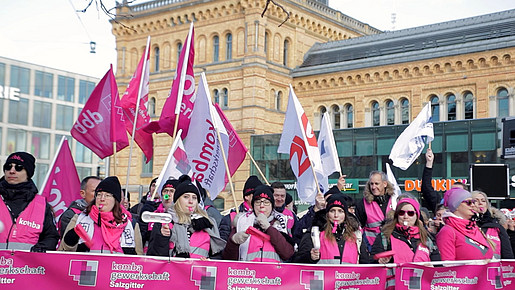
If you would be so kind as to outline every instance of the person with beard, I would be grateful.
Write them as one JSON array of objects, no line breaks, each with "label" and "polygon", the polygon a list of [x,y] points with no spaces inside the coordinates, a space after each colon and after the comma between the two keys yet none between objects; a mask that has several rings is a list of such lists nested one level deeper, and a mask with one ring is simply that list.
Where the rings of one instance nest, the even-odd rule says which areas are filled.
[{"label": "person with beard", "polygon": [[273,209],[274,199],[271,186],[261,185],[255,188],[252,200],[252,206],[253,212],[242,212],[237,215],[234,221],[235,225],[228,239],[227,243],[221,258],[229,260],[269,262],[283,262],[289,260],[294,253],[293,242],[288,233],[286,223],[282,222],[284,218],[281,214]]},{"label": "person with beard", "polygon": [[493,257],[495,246],[484,234],[473,219],[476,213],[476,201],[468,191],[460,188],[452,188],[444,193],[444,204],[448,209],[443,215],[443,219],[445,224],[436,236],[437,245],[440,251],[442,261],[489,259]]},{"label": "person with beard", "polygon": [[315,248],[313,243],[311,231],[304,234],[297,253],[293,259],[294,263],[331,264],[365,264],[369,263],[369,256],[366,245],[363,241],[363,235],[359,227],[359,223],[354,215],[348,212],[348,205],[345,196],[341,194],[333,194],[327,200],[326,208],[317,212],[314,219],[313,224],[320,229],[319,235],[320,249]]},{"label": "person with beard", "polygon": [[38,190],[31,178],[34,174],[35,166],[35,160],[34,156],[26,152],[16,152],[9,155],[3,167],[4,175],[0,180],[0,219],[4,224],[4,229],[0,234],[0,249],[29,250],[36,252],[44,252],[48,250],[55,251],[59,238],[59,234],[56,228],[52,209],[43,196],[38,194]]},{"label": "person with beard", "polygon": [[477,212],[478,216],[476,222],[488,239],[489,239],[495,244],[494,257],[498,259],[513,259],[514,257],[510,239],[505,229],[493,215],[493,211],[500,211],[497,209],[492,207],[488,200],[486,193],[479,191],[473,191],[472,196],[476,201]]}]

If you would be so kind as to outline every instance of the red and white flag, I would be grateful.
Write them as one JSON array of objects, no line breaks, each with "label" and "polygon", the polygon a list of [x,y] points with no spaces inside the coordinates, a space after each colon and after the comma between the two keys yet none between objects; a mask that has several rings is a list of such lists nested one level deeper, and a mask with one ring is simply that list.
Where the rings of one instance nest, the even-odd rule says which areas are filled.
[{"label": "red and white flag", "polygon": [[181,51],[170,93],[163,107],[159,120],[152,122],[145,126],[144,130],[150,133],[167,133],[173,137],[176,116],[179,116],[178,129],[182,129],[182,136],[183,140],[187,136],[190,125],[191,116],[195,101],[196,96],[195,91],[195,82],[193,66],[195,53],[194,50],[194,34],[193,23],[191,23],[189,33]]},{"label": "red and white flag", "polygon": [[118,89],[111,65],[110,69],[95,88],[87,101],[71,131],[71,135],[79,142],[91,150],[102,159],[113,154],[113,142],[116,142],[116,151],[120,151],[129,145],[123,117],[123,110],[120,104]]},{"label": "red and white flag", "polygon": [[[324,175],[322,168],[320,154],[316,137],[307,117],[290,84],[290,91],[288,103],[283,130],[277,152],[282,153],[289,154],[291,167],[297,179],[297,190],[299,198],[305,202],[314,203],[315,197],[318,192],[319,188],[322,193],[328,189],[323,187],[320,182]],[[319,185],[315,180],[315,176],[314,172],[316,172]]]},{"label": "red and white flag", "polygon": [[[195,129],[189,132],[184,143],[188,159],[192,165],[192,179],[200,182],[201,186],[210,192],[211,199],[213,199],[225,188],[226,182],[226,171],[223,154],[228,155],[229,140],[227,132],[220,117],[211,102],[211,97],[204,73],[201,73],[201,78],[197,92],[197,99],[191,117],[191,122],[190,126]],[[218,129],[222,142],[220,144],[217,134]]]},{"label": "red and white flag", "polygon": [[[236,131],[218,104],[215,103],[214,105],[220,117],[227,132],[229,140],[229,144],[227,160],[229,169],[231,176],[235,175],[234,174],[243,162],[245,160],[248,149],[239,137]],[[226,183],[228,182],[228,178],[226,176]]]},{"label": "red and white flag", "polygon": [[[145,155],[147,162],[151,160],[153,153],[153,141],[152,134],[144,131],[142,128],[150,122],[150,117],[148,111],[149,76],[150,41],[150,35],[147,41],[147,48],[143,54],[135,72],[134,73],[121,100],[121,104],[123,109],[125,125],[128,132],[132,136],[134,129],[134,139]],[[139,109],[135,110],[138,105]]]},{"label": "red and white flag", "polygon": [[68,140],[63,136],[53,162],[48,172],[41,191],[38,193],[47,198],[47,202],[52,206],[56,223],[59,219],[60,215],[64,213],[74,200],[81,199],[80,190],[80,182],[76,167],[69,147]]}]

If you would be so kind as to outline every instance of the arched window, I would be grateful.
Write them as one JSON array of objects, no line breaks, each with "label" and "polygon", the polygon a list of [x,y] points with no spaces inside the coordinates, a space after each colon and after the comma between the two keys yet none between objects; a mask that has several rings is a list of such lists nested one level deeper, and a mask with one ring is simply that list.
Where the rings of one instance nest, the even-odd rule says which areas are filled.
[{"label": "arched window", "polygon": [[380,124],[380,110],[378,102],[374,101],[371,106],[372,120],[372,125],[375,126],[379,126]]},{"label": "arched window", "polygon": [[219,105],[223,108],[227,108],[228,106],[228,90],[227,88],[223,88],[222,91],[222,104]]},{"label": "arched window", "polygon": [[334,129],[339,129],[340,127],[341,120],[340,115],[340,110],[338,105],[333,105],[331,108],[332,114],[333,114],[332,118],[333,120],[332,125]]},{"label": "arched window", "polygon": [[319,109],[319,128],[320,128],[322,123],[322,119],[324,114],[327,110],[326,107],[322,106]]},{"label": "arched window", "polygon": [[438,97],[433,95],[430,99],[431,101],[431,108],[432,118],[433,122],[438,122],[440,121],[439,112],[440,114],[439,105],[439,99]]},{"label": "arched window", "polygon": [[214,89],[213,94],[213,102],[217,104],[220,104],[220,100],[219,91],[216,89]]},{"label": "arched window", "polygon": [[473,119],[474,117],[473,95],[471,92],[467,91],[468,92],[465,92],[463,97],[464,101],[464,105],[465,119]]},{"label": "arched window", "polygon": [[218,62],[219,60],[219,38],[218,36],[214,36],[213,41],[213,62]]},{"label": "arched window", "polygon": [[182,48],[182,44],[180,41],[177,45],[177,64],[178,62],[179,61]]},{"label": "arched window", "polygon": [[264,51],[266,59],[268,59],[269,39],[269,33],[267,32],[265,32],[264,47]]},{"label": "arched window", "polygon": [[387,125],[394,125],[395,123],[395,111],[394,104],[392,100],[388,100],[387,102],[386,100],[386,113]]},{"label": "arched window", "polygon": [[501,118],[508,117],[509,115],[509,101],[508,96],[509,96],[508,92],[506,88],[500,88],[497,92],[497,113],[498,111],[497,117]]},{"label": "arched window", "polygon": [[447,120],[456,120],[456,98],[454,94],[449,94],[447,97]]},{"label": "arched window", "polygon": [[281,91],[279,91],[276,93],[275,100],[275,109],[279,111],[281,111],[282,103],[282,95],[283,95]]},{"label": "arched window", "polygon": [[404,124],[409,124],[410,116],[409,100],[404,98],[404,99],[401,100],[401,123]]},{"label": "arched window", "polygon": [[232,58],[232,34],[228,33],[226,37],[226,60],[231,60]]},{"label": "arched window", "polygon": [[347,128],[353,128],[353,106],[350,104],[349,103],[346,107],[346,116]]},{"label": "arched window", "polygon": [[160,51],[159,47],[155,47],[154,52],[154,72],[158,72],[159,70],[160,53]]},{"label": "arched window", "polygon": [[284,41],[283,58],[283,65],[286,66],[288,65],[289,51],[289,41],[287,40]]},{"label": "arched window", "polygon": [[155,116],[155,111],[156,101],[155,97],[150,97],[148,103],[148,112],[151,117],[154,116]]}]

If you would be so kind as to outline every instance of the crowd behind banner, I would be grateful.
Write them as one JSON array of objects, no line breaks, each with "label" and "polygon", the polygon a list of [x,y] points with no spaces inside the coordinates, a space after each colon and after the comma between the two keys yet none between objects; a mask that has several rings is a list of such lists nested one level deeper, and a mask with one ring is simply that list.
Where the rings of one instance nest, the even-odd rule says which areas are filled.
[{"label": "crowd behind banner", "polygon": [[203,289],[251,289],[246,287],[272,288],[286,285],[311,289],[351,289],[383,289],[432,289],[461,289],[483,287],[495,289],[512,287],[514,257],[515,223],[509,210],[500,211],[492,206],[484,192],[468,192],[465,184],[457,183],[442,196],[431,187],[434,154],[428,148],[422,180],[423,204],[409,192],[397,193],[384,172],[372,171],[362,197],[355,200],[344,192],[346,175],[341,175],[336,186],[316,195],[314,203],[300,219],[291,198],[281,181],[266,185],[256,176],[248,177],[242,192],[243,202],[224,217],[214,206],[207,190],[196,180],[187,175],[165,178],[159,185],[157,177],[150,183],[148,193],[131,208],[117,176],[111,176],[104,179],[90,176],[81,180],[79,198],[60,216],[56,225],[54,213],[44,196],[40,195],[31,178],[35,169],[35,158],[27,152],[16,152],[8,156],[3,167],[4,175],[0,180],[0,247],[3,251],[0,257],[0,283],[20,287],[44,277],[47,284],[60,283],[60,279],[47,279],[56,275],[71,277],[63,284],[96,285],[130,289],[172,281],[176,276]]}]

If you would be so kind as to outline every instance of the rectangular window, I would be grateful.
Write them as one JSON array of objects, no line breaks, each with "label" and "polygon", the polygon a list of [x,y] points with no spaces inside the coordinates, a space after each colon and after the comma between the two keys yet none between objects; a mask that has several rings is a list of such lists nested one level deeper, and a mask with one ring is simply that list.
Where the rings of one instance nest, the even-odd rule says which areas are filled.
[{"label": "rectangular window", "polygon": [[38,159],[49,159],[50,157],[50,134],[46,133],[34,132],[32,134],[31,153]]},{"label": "rectangular window", "polygon": [[0,98],[0,123],[5,121],[3,121],[3,116],[4,104],[7,104],[7,101],[3,101],[5,100]]},{"label": "rectangular window", "polygon": [[59,130],[63,130],[67,131],[71,130],[72,127],[74,123],[73,114],[73,107],[64,105],[60,105],[58,104],[56,108],[56,129]]},{"label": "rectangular window", "polygon": [[52,105],[50,102],[34,101],[34,103],[33,126],[43,128],[51,128]]},{"label": "rectangular window", "polygon": [[[57,152],[59,145],[63,136],[65,136],[65,135],[57,134],[55,134],[54,137],[54,155]],[[68,141],[71,150],[71,147],[72,137],[67,135],[66,134],[66,138]]]},{"label": "rectangular window", "polygon": [[74,101],[74,97],[75,79],[71,77],[59,76],[58,77],[58,90],[57,99],[72,102]]},{"label": "rectangular window", "polygon": [[152,177],[153,175],[153,157],[147,164],[146,162],[147,160],[145,156],[143,154],[142,162],[143,162],[142,166],[142,170],[141,175],[144,176],[148,176]]},{"label": "rectangular window", "polygon": [[5,152],[7,155],[18,151],[26,151],[27,138],[27,133],[25,130],[19,129],[10,129],[9,127],[7,134],[7,152]]},{"label": "rectangular window", "polygon": [[86,147],[80,143],[78,141],[76,144],[76,151],[75,160],[76,162],[85,163],[91,163],[92,161],[92,154],[91,150]]},{"label": "rectangular window", "polygon": [[28,99],[23,98],[19,98],[18,102],[14,100],[9,100],[9,114],[8,119],[9,123],[21,125],[27,125],[28,123]]},{"label": "rectangular window", "polygon": [[25,94],[29,94],[30,80],[30,69],[12,65],[11,68],[10,83],[10,87],[19,88],[21,93]]},{"label": "rectangular window", "polygon": [[47,173],[49,169],[49,164],[47,164],[37,163],[35,170],[34,177],[33,175],[32,179],[39,189],[43,184],[41,183],[43,183],[46,177]]},{"label": "rectangular window", "polygon": [[79,177],[80,180],[83,180],[85,177],[93,175],[91,173],[92,169],[88,167],[77,167],[77,170]]},{"label": "rectangular window", "polygon": [[5,84],[5,71],[6,65],[4,63],[0,63],[0,86],[4,86]]},{"label": "rectangular window", "polygon": [[45,72],[40,71],[36,71],[35,74],[35,84],[34,95],[44,97],[51,98],[52,96],[53,78],[53,74]]},{"label": "rectangular window", "polygon": [[81,104],[85,104],[92,92],[95,87],[95,83],[89,81],[81,80],[80,79],[79,86],[79,98],[78,102]]}]

